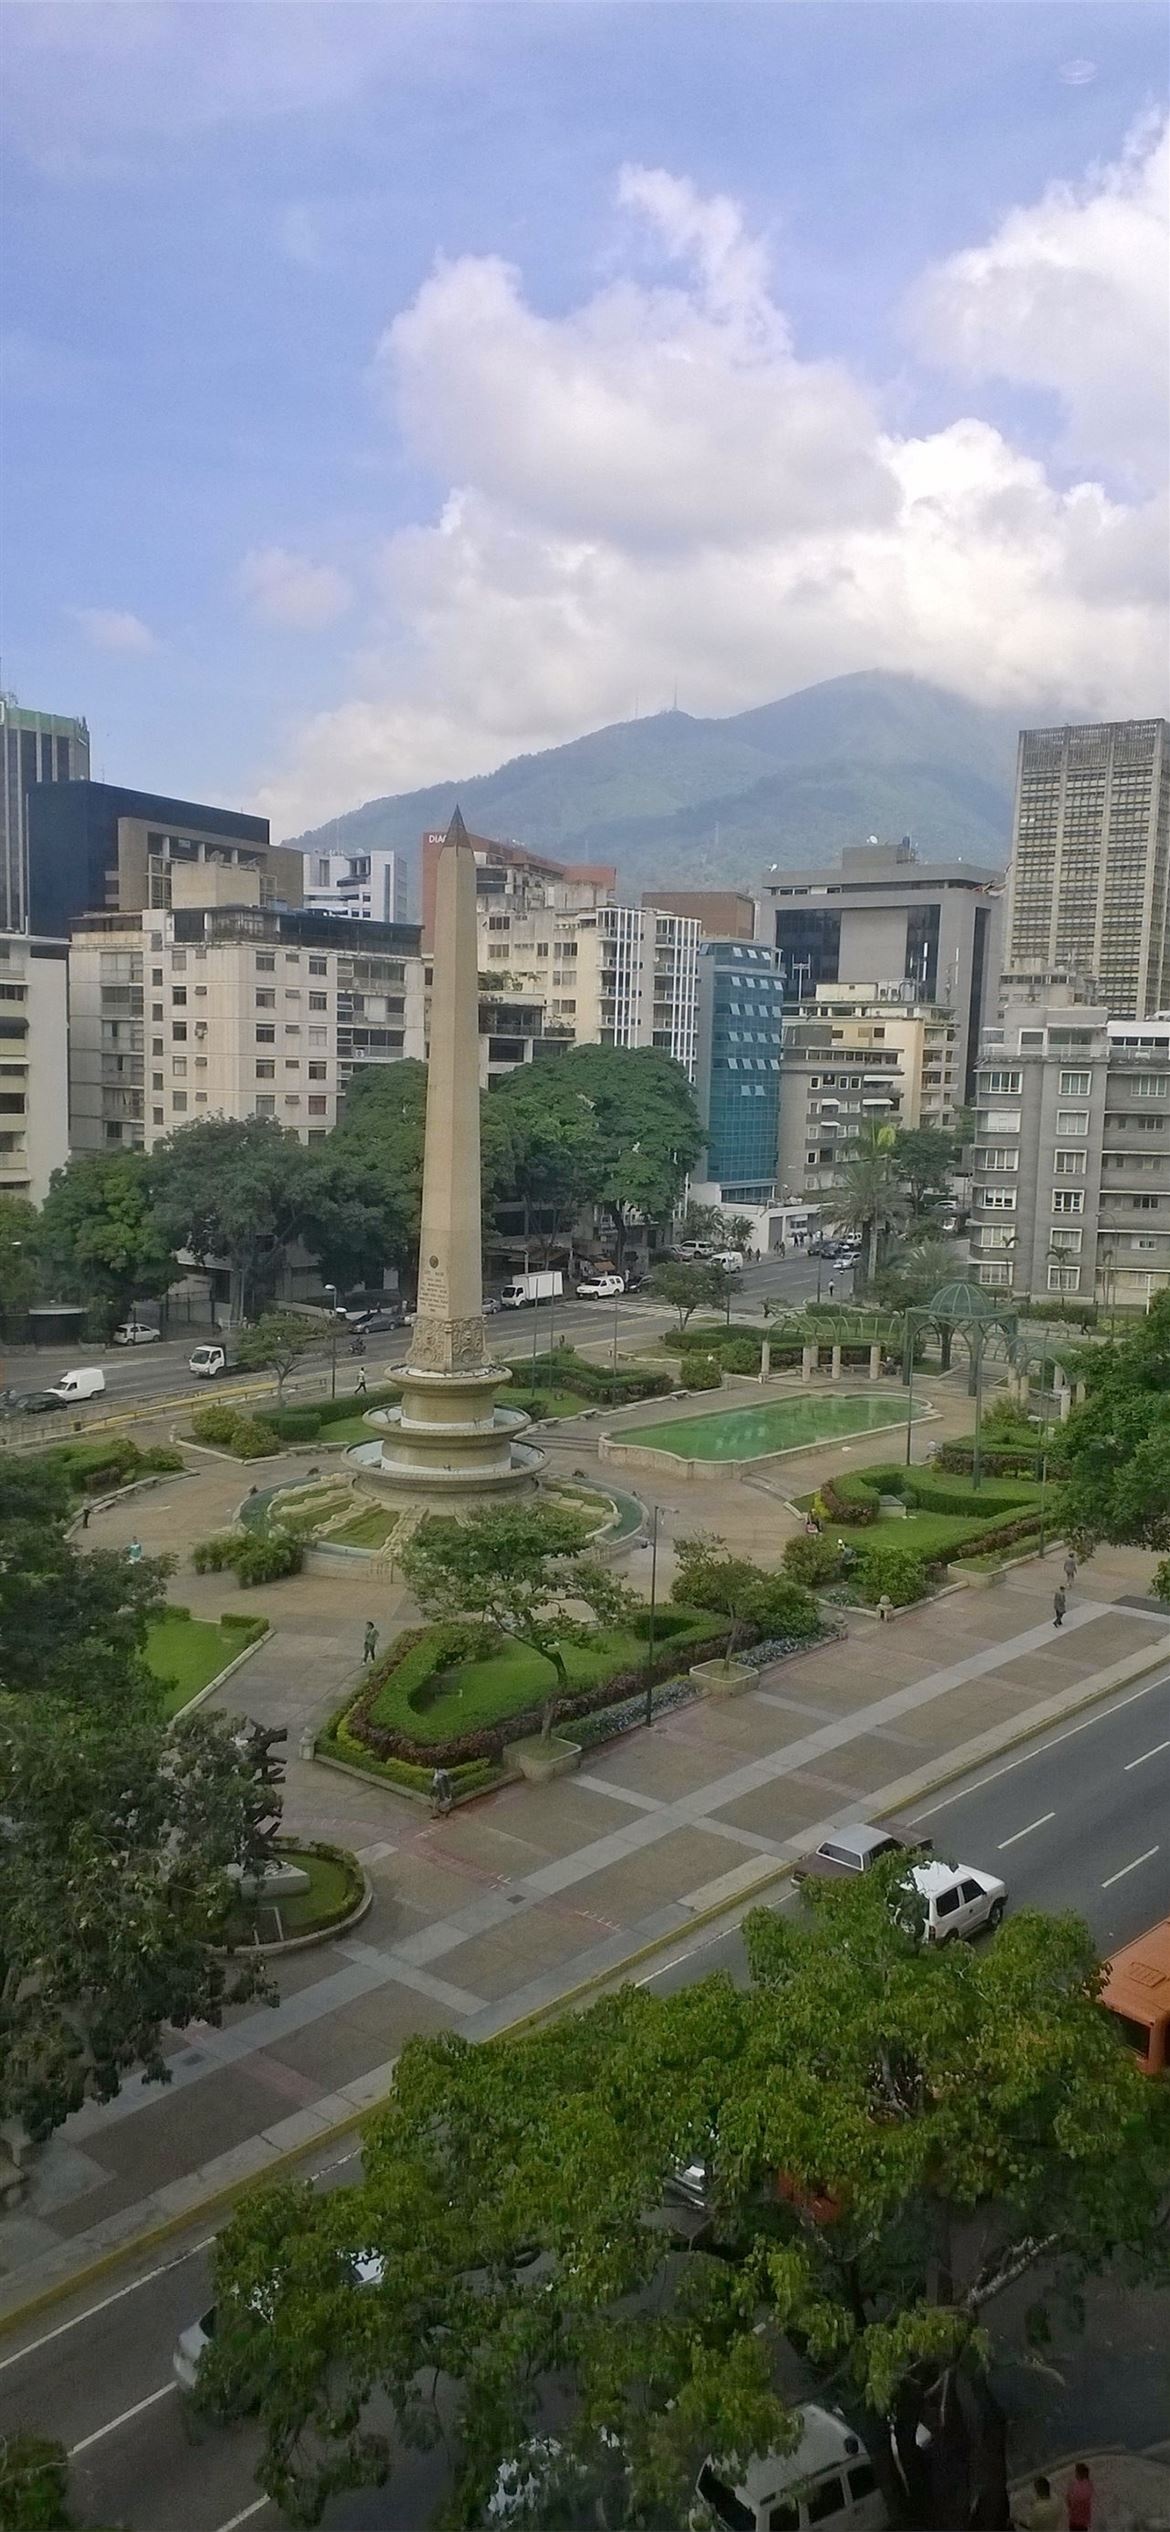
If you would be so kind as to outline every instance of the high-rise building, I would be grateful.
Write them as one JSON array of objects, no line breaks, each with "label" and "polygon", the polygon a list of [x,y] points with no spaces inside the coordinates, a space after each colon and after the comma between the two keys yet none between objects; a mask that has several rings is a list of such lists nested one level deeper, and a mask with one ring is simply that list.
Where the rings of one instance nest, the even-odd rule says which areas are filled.
[{"label": "high-rise building", "polygon": [[1038,1300],[1053,1296],[1144,1306],[1153,1292],[1170,1285],[1170,1018],[1114,1019],[1100,1003],[1008,1001],[998,1025],[985,1033],[978,1064],[970,1245],[974,1275],[981,1284]]},{"label": "high-rise building", "polygon": [[1043,994],[1045,983],[1070,975],[1084,978],[1086,993],[1116,1017],[1142,1017],[1170,1007],[1170,727],[1165,719],[1025,730],[1019,741],[1006,937],[1005,989],[1024,981]]},{"label": "high-rise building", "polygon": [[548,1030],[566,1043],[659,1047],[673,1056],[694,1080],[696,1049],[698,923],[685,918],[602,902],[582,911],[562,907],[559,886],[547,889],[530,880],[521,896],[479,897],[477,919],[481,975],[543,998]]},{"label": "high-rise building", "polygon": [[407,873],[403,855],[393,850],[373,848],[356,852],[311,850],[304,853],[304,903],[319,910],[384,922],[398,922],[407,920]]},{"label": "high-rise building", "polygon": [[845,984],[907,986],[919,1002],[944,1006],[954,1015],[956,1072],[960,1104],[970,1098],[981,1029],[996,1009],[1002,930],[1003,875],[963,862],[920,863],[908,836],[896,847],[874,842],[842,851],[840,871],[771,869],[762,877],[759,934],[780,950],[788,1000],[804,1003],[823,986]]},{"label": "high-rise building", "polygon": [[84,916],[109,911],[129,913],[166,908],[172,901],[172,872],[198,870],[206,902],[247,902],[253,890],[240,879],[255,875],[260,901],[296,906],[302,902],[304,858],[299,850],[271,847],[267,820],[244,813],[81,780],[43,788],[29,798],[29,900],[33,929],[61,938]]},{"label": "high-rise building", "polygon": [[766,1207],[773,1198],[776,1179],[784,997],[776,949],[742,939],[704,939],[698,941],[696,1096],[706,1135],[705,1149],[693,1173],[697,1199],[739,1209]]},{"label": "high-rise building", "polygon": [[673,890],[657,888],[643,892],[641,902],[644,907],[693,919],[699,923],[703,936],[709,939],[751,941],[755,935],[756,907],[751,894],[735,890]]},{"label": "high-rise building", "polygon": [[[20,706],[13,696],[0,693],[0,929],[17,931],[29,928],[28,867],[28,804],[42,786],[75,783],[89,774],[89,735],[85,720],[39,712]],[[58,927],[33,917],[34,928],[53,933]]]},{"label": "high-rise building", "polygon": [[[530,902],[557,906],[565,910],[589,908],[612,900],[617,874],[611,865],[561,864],[516,843],[506,843],[470,834],[467,839],[475,858],[477,911],[504,900],[521,907]],[[436,878],[439,857],[446,839],[445,830],[430,830],[423,833],[421,848],[421,904],[424,947],[430,945],[433,935]]]},{"label": "high-rise building", "polygon": [[68,1159],[67,943],[19,933],[0,933],[0,1193],[25,1197],[38,1205],[44,1200],[52,1173]]}]

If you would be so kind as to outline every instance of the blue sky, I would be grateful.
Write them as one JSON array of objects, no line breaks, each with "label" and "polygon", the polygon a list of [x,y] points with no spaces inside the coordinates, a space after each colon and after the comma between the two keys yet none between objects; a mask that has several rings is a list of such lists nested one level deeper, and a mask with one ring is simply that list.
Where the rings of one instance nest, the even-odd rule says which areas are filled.
[{"label": "blue sky", "polygon": [[1165,491],[1164,17],[1160,6],[801,0],[792,5],[349,6],[11,0],[6,8],[7,238],[3,683],[30,703],[86,713],[107,778],[267,808],[285,833],[379,791],[472,771],[671,696],[695,711],[730,711],[860,665],[904,666],[987,700],[1056,715],[1164,708],[1157,506]]}]

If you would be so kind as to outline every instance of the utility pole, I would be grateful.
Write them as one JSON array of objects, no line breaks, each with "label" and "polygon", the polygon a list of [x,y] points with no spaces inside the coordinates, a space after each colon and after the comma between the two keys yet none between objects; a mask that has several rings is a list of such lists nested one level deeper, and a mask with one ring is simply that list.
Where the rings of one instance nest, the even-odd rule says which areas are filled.
[{"label": "utility pole", "polygon": [[656,1503],[652,1508],[651,1529],[651,1579],[647,1649],[647,1675],[645,1721],[648,1726],[652,1719],[653,1682],[651,1675],[655,1644],[657,1559],[659,1508]]}]

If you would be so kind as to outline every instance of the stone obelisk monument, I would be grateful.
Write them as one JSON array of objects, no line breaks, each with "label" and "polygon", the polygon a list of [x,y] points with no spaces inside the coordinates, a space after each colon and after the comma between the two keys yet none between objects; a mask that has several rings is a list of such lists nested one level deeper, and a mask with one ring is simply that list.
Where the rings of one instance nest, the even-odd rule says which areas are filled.
[{"label": "stone obelisk monument", "polygon": [[400,1407],[372,1411],[364,1420],[383,1437],[380,1461],[364,1462],[363,1475],[377,1484],[445,1500],[531,1484],[543,1454],[516,1439],[529,1421],[522,1412],[496,1406],[496,1392],[511,1375],[488,1358],[482,1303],[477,940],[475,859],[457,808],[438,861],[417,1314],[410,1354],[397,1377],[403,1390]]}]

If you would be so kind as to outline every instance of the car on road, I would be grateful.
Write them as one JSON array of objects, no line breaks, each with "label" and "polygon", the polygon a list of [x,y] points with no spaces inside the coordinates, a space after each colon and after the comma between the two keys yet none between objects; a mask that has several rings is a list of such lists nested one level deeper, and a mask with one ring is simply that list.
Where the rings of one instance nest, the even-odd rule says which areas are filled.
[{"label": "car on road", "polygon": [[189,1369],[194,1376],[200,1378],[217,1378],[228,1369],[228,1359],[225,1347],[213,1342],[197,1345],[189,1359]]},{"label": "car on road", "polygon": [[113,1340],[114,1344],[120,1346],[134,1346],[161,1341],[161,1331],[158,1327],[132,1321],[128,1321],[114,1329]]},{"label": "car on road", "polygon": [[953,1865],[933,1860],[912,1866],[908,1882],[925,1906],[923,1941],[936,1946],[968,1937],[981,1930],[996,1930],[1008,1906],[1006,1884],[997,1877],[964,1864]]},{"label": "car on road", "polygon": [[743,1271],[745,1260],[741,1251],[729,1249],[716,1253],[709,1262],[729,1276]]},{"label": "car on road", "polygon": [[625,1281],[623,1276],[615,1272],[585,1276],[577,1283],[575,1290],[577,1299],[604,1298],[616,1298],[625,1292]]},{"label": "car on road", "polygon": [[[172,2355],[172,2371],[180,2391],[190,2394],[196,2390],[201,2363],[217,2332],[219,2307],[213,2305],[179,2335]],[[385,2274],[385,2261],[373,2251],[358,2255],[352,2260],[353,2274],[360,2286],[379,2285]],[[271,2317],[271,2301],[267,2293],[258,2286],[251,2297],[251,2308],[260,2320]]]},{"label": "car on road", "polygon": [[623,1277],[624,1289],[627,1295],[636,1293],[643,1290],[646,1284],[646,1277],[644,1273],[637,1271],[625,1271]]},{"label": "car on road", "polygon": [[36,1415],[64,1410],[67,1404],[66,1398],[55,1390],[47,1389],[23,1394],[19,1396],[15,1410],[27,1415]]},{"label": "car on road", "polygon": [[834,1829],[813,1852],[804,1856],[793,1866],[792,1879],[798,1883],[808,1879],[834,1879],[863,1874],[885,1856],[912,1851],[930,1850],[932,1840],[906,1827],[885,1822],[879,1826],[864,1822],[856,1822]]},{"label": "car on road", "polygon": [[400,1331],[405,1323],[402,1307],[370,1310],[355,1323],[357,1333],[367,1336]]}]

